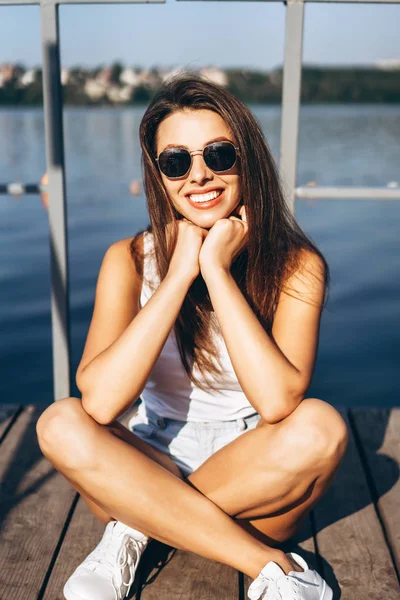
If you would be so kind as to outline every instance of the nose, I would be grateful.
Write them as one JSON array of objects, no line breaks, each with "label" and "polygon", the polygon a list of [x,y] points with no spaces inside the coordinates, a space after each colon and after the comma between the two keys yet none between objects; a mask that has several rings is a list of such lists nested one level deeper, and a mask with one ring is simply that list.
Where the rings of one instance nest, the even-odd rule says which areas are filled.
[{"label": "nose", "polygon": [[203,158],[201,151],[197,151],[192,154],[192,163],[190,171],[189,176],[192,182],[198,183],[210,178],[210,171],[207,166]]}]

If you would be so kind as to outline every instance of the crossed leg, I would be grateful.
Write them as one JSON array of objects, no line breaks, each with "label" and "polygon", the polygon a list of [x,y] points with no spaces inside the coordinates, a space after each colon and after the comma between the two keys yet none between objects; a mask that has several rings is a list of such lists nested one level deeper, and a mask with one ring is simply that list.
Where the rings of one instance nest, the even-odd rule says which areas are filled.
[{"label": "crossed leg", "polygon": [[241,526],[268,545],[273,546],[292,537],[304,521],[307,515],[330,486],[344,456],[348,443],[348,433],[346,424],[339,412],[326,402],[312,397],[304,400],[290,416],[276,424],[270,424],[260,421],[252,438],[241,436],[213,455],[188,477],[190,482],[228,514],[234,517]]},{"label": "crossed leg", "polygon": [[301,516],[313,505],[327,488],[343,457],[347,444],[347,428],[339,413],[327,403],[316,399],[305,399],[290,416],[276,424],[263,423],[253,430],[246,432],[213,455],[184,481],[175,464],[167,457],[118,424],[100,425],[85,412],[78,398],[65,398],[49,406],[38,420],[37,431],[41,450],[50,461],[87,500],[109,515],[169,545],[194,552],[206,557],[229,565],[254,578],[269,560],[274,560],[287,572],[294,567],[284,553],[270,547],[240,526],[240,522],[248,522],[273,540],[289,538]]}]

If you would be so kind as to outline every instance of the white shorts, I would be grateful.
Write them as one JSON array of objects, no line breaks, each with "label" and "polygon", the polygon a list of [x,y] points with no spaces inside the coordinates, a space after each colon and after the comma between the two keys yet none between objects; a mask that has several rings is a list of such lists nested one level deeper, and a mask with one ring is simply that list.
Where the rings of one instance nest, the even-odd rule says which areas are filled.
[{"label": "white shorts", "polygon": [[229,421],[191,422],[161,417],[146,407],[146,415],[135,414],[129,421],[128,426],[129,430],[152,446],[160,450],[174,461],[182,473],[186,477],[196,469],[215,452],[238,437],[247,430],[255,428],[261,417],[257,412],[248,417]]}]

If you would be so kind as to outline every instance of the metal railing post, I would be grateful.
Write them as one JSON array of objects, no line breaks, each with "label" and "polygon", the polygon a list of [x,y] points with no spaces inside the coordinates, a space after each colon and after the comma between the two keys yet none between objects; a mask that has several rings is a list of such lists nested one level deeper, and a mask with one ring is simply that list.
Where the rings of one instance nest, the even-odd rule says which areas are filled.
[{"label": "metal railing post", "polygon": [[293,215],[295,210],[295,193],[297,173],[297,162],[301,82],[304,4],[304,0],[288,0],[286,11],[285,42],[283,77],[280,159],[279,165],[286,198]]},{"label": "metal railing post", "polygon": [[58,6],[53,0],[43,0],[41,4],[41,30],[43,65],[43,91],[47,171],[48,175],[49,211],[50,252],[51,268],[51,296],[54,396],[54,401],[70,395],[70,343],[68,293],[67,211],[65,189],[65,170],[62,113],[62,90],[60,76],[60,58],[58,12]]}]

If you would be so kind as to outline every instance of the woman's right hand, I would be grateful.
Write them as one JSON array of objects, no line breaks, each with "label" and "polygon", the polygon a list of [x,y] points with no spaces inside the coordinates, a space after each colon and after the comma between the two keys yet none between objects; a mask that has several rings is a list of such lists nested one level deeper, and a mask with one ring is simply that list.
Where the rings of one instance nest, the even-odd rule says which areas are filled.
[{"label": "woman's right hand", "polygon": [[[172,274],[188,278],[193,281],[197,277],[200,272],[199,257],[200,250],[204,240],[208,234],[208,230],[194,224],[194,223],[183,217],[182,219],[177,220],[178,228],[178,236],[176,245],[169,265],[168,274]],[[168,224],[167,229],[172,224]]]}]

